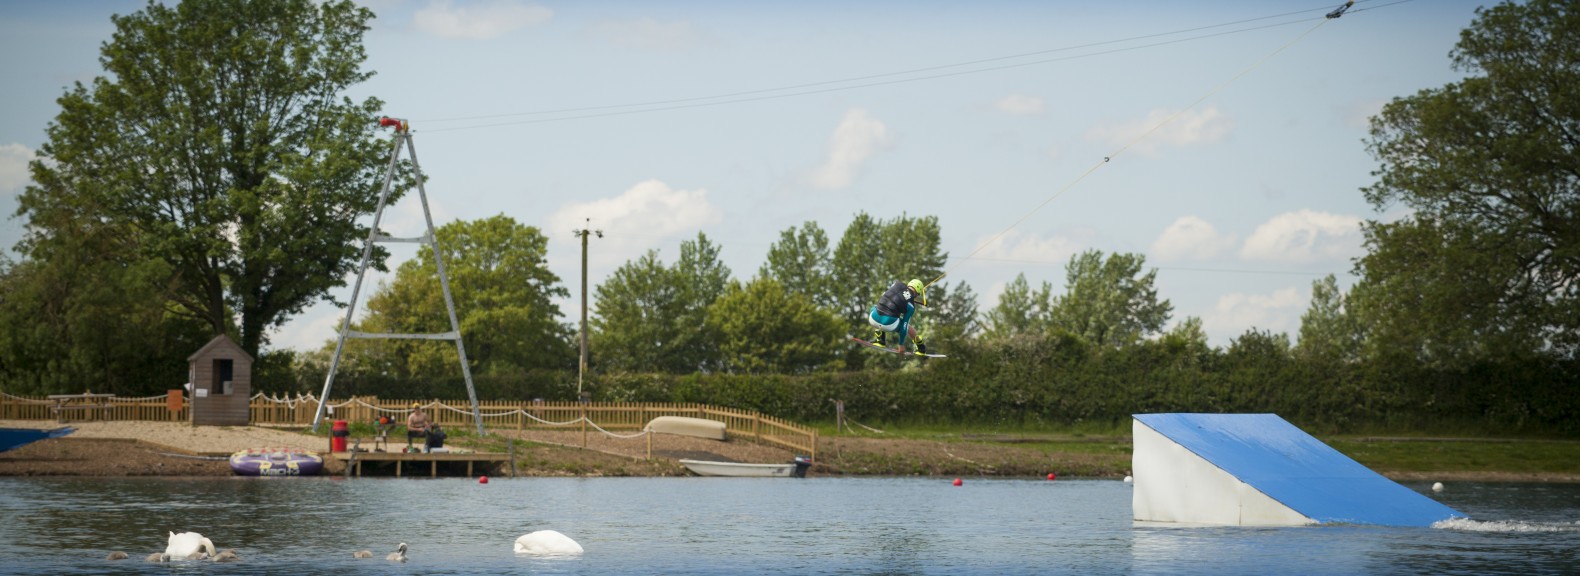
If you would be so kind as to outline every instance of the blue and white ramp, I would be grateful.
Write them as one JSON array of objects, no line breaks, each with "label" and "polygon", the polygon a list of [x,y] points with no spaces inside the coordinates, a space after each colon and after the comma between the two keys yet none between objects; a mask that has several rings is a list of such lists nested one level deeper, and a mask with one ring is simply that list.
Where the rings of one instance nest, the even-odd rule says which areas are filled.
[{"label": "blue and white ramp", "polygon": [[1269,526],[1344,523],[1423,527],[1463,514],[1384,477],[1335,450],[1274,414],[1168,414],[1134,414],[1133,429],[1133,518],[1139,521],[1224,525]]}]

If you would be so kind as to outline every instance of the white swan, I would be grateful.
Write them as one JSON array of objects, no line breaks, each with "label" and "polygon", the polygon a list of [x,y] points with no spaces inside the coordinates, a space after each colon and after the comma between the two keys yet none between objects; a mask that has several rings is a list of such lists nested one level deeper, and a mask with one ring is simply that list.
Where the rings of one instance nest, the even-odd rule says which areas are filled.
[{"label": "white swan", "polygon": [[201,559],[205,557],[211,557],[215,555],[215,548],[212,542],[207,538],[198,533],[192,532],[175,533],[170,531],[167,547],[164,553],[169,559]]},{"label": "white swan", "polygon": [[385,558],[390,561],[406,562],[407,558],[405,554],[407,550],[407,544],[403,542],[398,545],[397,551],[391,553]]},{"label": "white swan", "polygon": [[514,551],[519,554],[548,555],[575,555],[582,554],[584,550],[577,542],[561,533],[553,530],[541,530],[522,535],[515,540]]}]

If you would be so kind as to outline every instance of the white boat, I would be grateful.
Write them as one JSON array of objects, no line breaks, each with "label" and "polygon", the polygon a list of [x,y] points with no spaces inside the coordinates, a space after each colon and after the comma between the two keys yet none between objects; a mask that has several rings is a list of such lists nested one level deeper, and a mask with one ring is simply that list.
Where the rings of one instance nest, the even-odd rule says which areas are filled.
[{"label": "white boat", "polygon": [[778,464],[760,464],[680,459],[680,463],[695,473],[702,476],[737,477],[804,477],[806,469],[811,465],[810,459],[798,455],[793,462]]}]

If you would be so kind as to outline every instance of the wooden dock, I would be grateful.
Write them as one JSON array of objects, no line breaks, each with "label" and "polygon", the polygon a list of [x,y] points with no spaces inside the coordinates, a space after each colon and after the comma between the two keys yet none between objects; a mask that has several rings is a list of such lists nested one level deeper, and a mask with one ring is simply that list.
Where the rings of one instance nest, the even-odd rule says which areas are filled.
[{"label": "wooden dock", "polygon": [[474,464],[482,463],[486,466],[508,463],[511,477],[516,476],[513,456],[505,453],[464,453],[442,452],[431,453],[411,452],[331,452],[326,454],[326,459],[342,463],[345,467],[346,475],[361,477],[363,464],[367,462],[395,462],[395,477],[403,477],[403,468],[411,467],[420,475],[420,465],[427,464],[430,477],[438,477],[439,462],[466,462],[466,477],[474,477]]}]

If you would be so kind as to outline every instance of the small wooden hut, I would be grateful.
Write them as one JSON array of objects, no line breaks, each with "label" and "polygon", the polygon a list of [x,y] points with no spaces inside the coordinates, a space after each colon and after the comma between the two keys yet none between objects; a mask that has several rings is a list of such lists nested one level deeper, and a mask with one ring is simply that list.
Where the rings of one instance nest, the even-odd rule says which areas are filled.
[{"label": "small wooden hut", "polygon": [[254,359],[231,339],[221,333],[188,358],[191,401],[191,421],[193,425],[246,425],[250,424],[251,370]]}]

